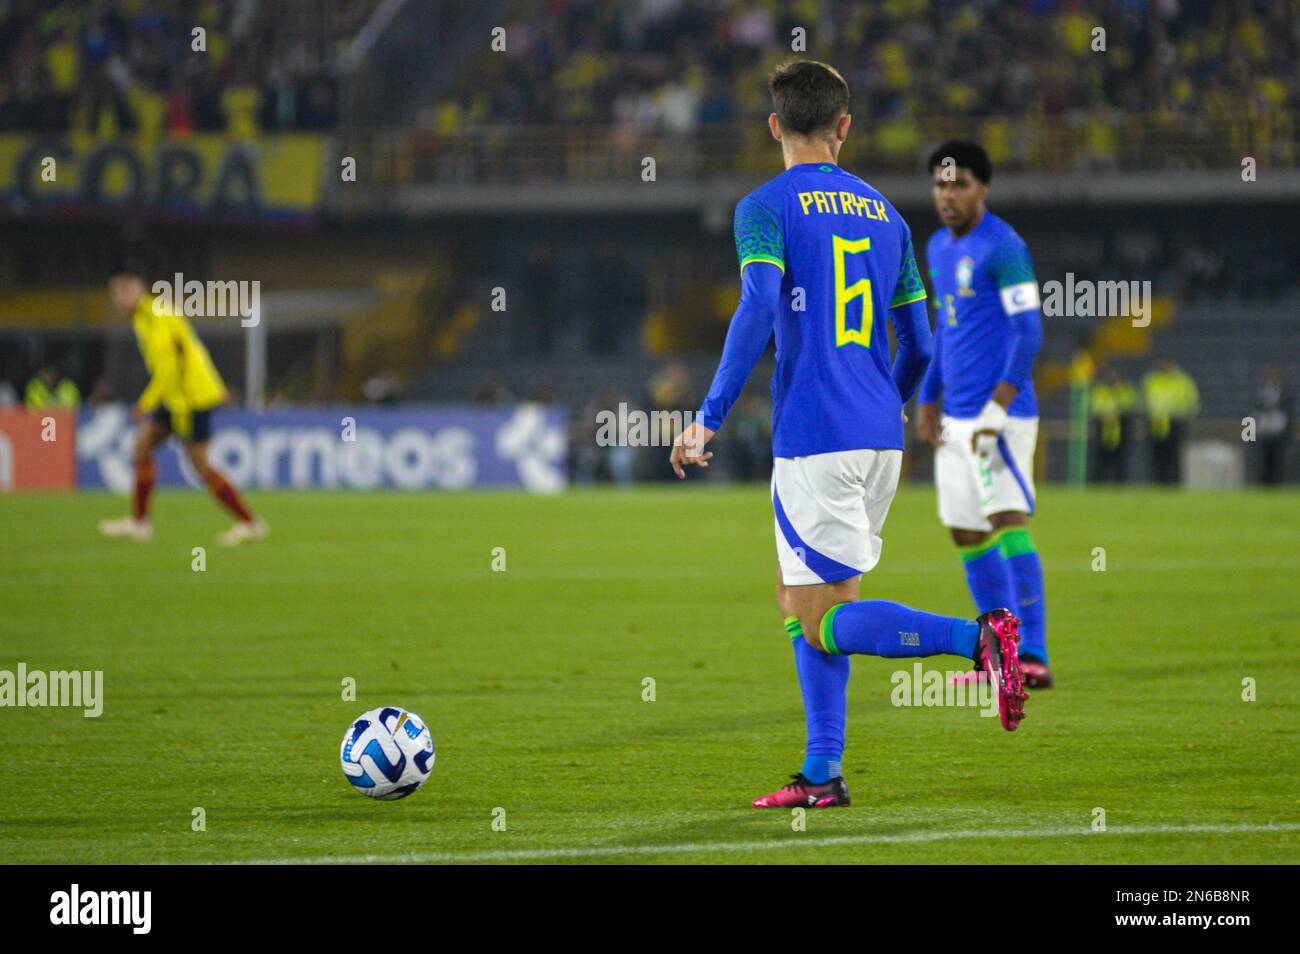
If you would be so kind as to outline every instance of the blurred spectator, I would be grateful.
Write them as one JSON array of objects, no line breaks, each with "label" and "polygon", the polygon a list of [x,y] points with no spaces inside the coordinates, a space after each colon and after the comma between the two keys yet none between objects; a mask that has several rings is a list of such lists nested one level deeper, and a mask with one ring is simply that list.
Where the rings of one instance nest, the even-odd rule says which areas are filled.
[{"label": "blurred spectator", "polygon": [[[104,136],[135,132],[187,135],[192,131],[226,131],[244,139],[262,128],[326,129],[337,122],[336,61],[348,42],[371,16],[379,0],[279,0],[274,4],[188,0],[12,0],[0,3],[0,129],[49,132],[85,131]],[[195,25],[205,29],[205,50],[193,50]]]},{"label": "blurred spectator", "polygon": [[[917,136],[916,116],[1064,117],[1084,131],[1085,151],[1077,160],[1090,167],[1113,167],[1122,136],[1116,121],[1127,113],[1156,115],[1164,129],[1204,119],[1267,124],[1284,111],[1300,106],[1295,70],[1300,48],[1296,2],[1213,4],[1168,0],[1156,3],[1110,0],[1088,4],[1087,14],[1062,2],[968,4],[965,0],[871,4],[848,0],[754,5],[750,0],[627,0],[618,4],[584,0],[551,3],[539,22],[536,0],[512,0],[503,19],[521,55],[503,58],[485,52],[482,67],[470,71],[456,98],[466,104],[483,93],[482,73],[493,76],[491,113],[495,121],[522,124],[631,122],[672,133],[688,131],[701,122],[767,114],[764,91],[741,79],[770,68],[773,51],[797,26],[808,30],[808,57],[826,60],[842,68],[854,92],[856,114],[870,116],[874,131],[904,153]],[[1014,125],[1004,123],[983,138],[1010,149],[1020,147]],[[1092,50],[1092,29],[1105,23],[1106,55]],[[1277,123],[1276,138],[1286,142],[1285,123]]]},{"label": "blurred spectator", "polygon": [[485,407],[501,407],[511,404],[515,399],[513,394],[503,382],[497,381],[492,381],[483,385],[478,389],[473,398],[473,404]]},{"label": "blurred spectator", "polygon": [[[650,411],[682,412],[692,412],[698,408],[698,403],[692,397],[689,372],[684,362],[676,359],[667,363],[650,377],[646,384]],[[660,432],[655,436],[658,446],[654,448],[650,469],[652,476],[658,479],[676,479],[669,462],[669,449],[677,435],[673,432],[672,419],[667,414],[659,416]]]},{"label": "blurred spectator", "polygon": [[362,390],[364,398],[369,402],[382,405],[390,405],[398,403],[402,396],[402,383],[400,377],[393,371],[384,371],[369,378],[364,382]]},{"label": "blurred spectator", "polygon": [[92,408],[110,402],[113,398],[113,389],[111,380],[105,376],[100,376],[94,383],[85,399],[85,405]]},{"label": "blurred spectator", "polygon": [[587,486],[600,481],[610,481],[624,488],[633,484],[636,449],[622,441],[602,446],[596,442],[599,429],[598,416],[602,412],[612,412],[617,415],[620,403],[627,403],[627,397],[617,388],[611,385],[603,388],[595,394],[575,421],[571,429],[574,481],[578,486]]},{"label": "blurred spectator", "polygon": [[1266,370],[1265,380],[1255,401],[1256,435],[1261,463],[1260,476],[1261,484],[1276,485],[1284,482],[1285,460],[1292,429],[1292,398],[1285,386],[1281,368],[1276,364],[1270,364]]},{"label": "blurred spectator", "polygon": [[1094,473],[1096,481],[1107,483],[1125,483],[1127,459],[1132,435],[1133,420],[1137,407],[1137,390],[1112,367],[1104,373],[1101,380],[1092,387],[1090,393],[1090,414],[1094,422],[1094,445],[1096,449]]},{"label": "blurred spectator", "polygon": [[648,380],[646,386],[653,408],[660,410],[694,410],[693,402],[689,401],[690,385],[689,372],[684,362],[678,359],[674,359],[655,372]]},{"label": "blurred spectator", "polygon": [[81,395],[76,385],[70,378],[64,377],[59,369],[50,365],[41,368],[38,372],[27,384],[24,396],[24,403],[28,410],[37,411],[49,408],[77,408],[81,402]]},{"label": "blurred spectator", "polygon": [[1181,450],[1186,435],[1188,422],[1198,414],[1200,409],[1199,394],[1195,382],[1170,359],[1166,358],[1159,361],[1154,369],[1146,374],[1142,381],[1143,398],[1148,420],[1148,428],[1151,444],[1154,480],[1162,484],[1178,484],[1181,480]]},{"label": "blurred spectator", "polygon": [[543,382],[535,384],[529,391],[525,401],[529,403],[533,403],[549,405],[557,403],[557,398],[555,392],[549,384]]}]

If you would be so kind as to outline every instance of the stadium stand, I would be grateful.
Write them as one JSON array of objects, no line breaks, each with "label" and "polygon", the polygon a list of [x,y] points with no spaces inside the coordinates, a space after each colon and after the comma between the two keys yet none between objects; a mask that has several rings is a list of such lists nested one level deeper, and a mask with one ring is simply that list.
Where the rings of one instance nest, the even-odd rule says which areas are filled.
[{"label": "stadium stand", "polygon": [[[735,199],[773,173],[777,156],[760,120],[770,108],[761,78],[806,27],[807,54],[841,65],[854,91],[855,126],[842,161],[887,191],[922,238],[934,228],[922,158],[937,140],[956,134],[982,139],[998,167],[991,202],[1028,240],[1040,279],[1149,280],[1161,310],[1149,330],[1049,317],[1039,371],[1045,416],[1066,415],[1070,369],[1083,349],[1097,367],[1112,362],[1135,379],[1156,355],[1173,356],[1200,384],[1206,418],[1239,418],[1267,354],[1300,381],[1292,330],[1300,289],[1300,245],[1277,242],[1300,211],[1284,190],[1278,202],[1258,197],[1296,170],[1300,102],[1300,13],[1294,0],[1226,4],[1183,0],[1079,4],[1038,0],[1014,3],[685,0],[549,0],[544,18],[522,0],[388,4],[375,0],[286,0],[275,5],[195,0],[15,0],[0,4],[0,133],[73,137],[93,143],[219,135],[222,155],[246,138],[311,131],[363,171],[356,183],[326,177],[322,198],[284,194],[275,210],[324,229],[298,240],[293,262],[248,220],[230,230],[154,231],[148,238],[186,270],[257,274],[281,290],[346,292],[367,305],[272,338],[270,392],[292,400],[363,399],[374,381],[410,400],[497,401],[547,395],[577,413],[604,387],[640,395],[653,368],[680,359],[695,389],[703,389],[735,302],[736,274],[728,227]],[[24,225],[0,234],[1,325],[9,324],[0,377],[21,387],[48,352],[64,355],[88,395],[113,357],[72,334],[94,306],[106,261],[87,254],[82,237],[12,201],[6,210]],[[1255,193],[1223,194],[1236,179],[1244,155],[1262,171]],[[284,191],[298,167],[266,150],[265,174]],[[634,190],[643,156],[658,158],[659,188]],[[372,236],[398,221],[413,229],[381,253]],[[77,207],[75,214],[113,224],[119,210]],[[191,56],[192,23],[205,27],[206,56]],[[227,367],[241,363],[235,340],[216,344]],[[487,304],[496,287],[510,293],[508,316]],[[483,41],[504,24],[508,55]],[[418,236],[431,222],[451,243]]]},{"label": "stadium stand", "polygon": [[[227,131],[244,136],[262,130],[331,128],[338,120],[337,62],[345,46],[373,12],[378,0],[278,0],[273,18],[269,4],[172,0],[144,3],[137,0],[18,0],[0,5],[0,131],[18,129],[51,133],[75,130],[106,136],[132,132],[184,135],[193,131]],[[198,27],[206,56],[192,57]]]}]

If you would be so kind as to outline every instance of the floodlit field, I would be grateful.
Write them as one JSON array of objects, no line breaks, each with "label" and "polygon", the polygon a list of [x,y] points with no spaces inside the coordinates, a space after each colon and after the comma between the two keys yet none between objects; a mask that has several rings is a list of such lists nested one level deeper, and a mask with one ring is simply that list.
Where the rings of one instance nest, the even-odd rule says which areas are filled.
[{"label": "floodlit field", "polygon": [[[1043,492],[1034,526],[1047,571],[1049,630],[1058,689],[1031,696],[1023,728],[1011,735],[973,708],[895,708],[889,675],[911,660],[855,659],[845,768],[855,806],[809,814],[802,832],[789,812],[755,812],[747,804],[800,768],[804,725],[788,640],[774,604],[772,522],[764,488],[721,490],[697,484],[629,493],[589,492],[561,496],[298,494],[252,496],[273,530],[266,543],[230,552],[214,544],[227,519],[200,493],[163,493],[155,503],[155,540],[146,546],[98,539],[94,521],[123,512],[123,500],[103,495],[0,497],[0,670],[103,670],[103,715],[90,719],[74,708],[0,708],[0,739],[11,772],[0,792],[0,853],[7,862],[200,862],[312,860],[715,862],[1300,862],[1300,656],[1296,493]],[[935,517],[932,490],[918,485],[901,494],[888,521],[882,565],[864,580],[864,593],[942,612],[969,613],[961,566]],[[405,802],[375,803],[351,789],[337,763],[342,732],[362,710],[387,703],[412,708],[430,724],[439,753],[431,781]],[[344,677],[356,679],[356,701],[341,700]],[[193,570],[195,546],[206,547],[206,571]],[[962,668],[959,659],[935,657],[931,668]],[[1105,809],[1106,832],[1092,831],[1096,808]],[[1243,701],[1244,679],[1255,679],[1256,701]],[[492,570],[496,547],[504,548],[505,571]],[[192,831],[200,807],[207,830]]]}]

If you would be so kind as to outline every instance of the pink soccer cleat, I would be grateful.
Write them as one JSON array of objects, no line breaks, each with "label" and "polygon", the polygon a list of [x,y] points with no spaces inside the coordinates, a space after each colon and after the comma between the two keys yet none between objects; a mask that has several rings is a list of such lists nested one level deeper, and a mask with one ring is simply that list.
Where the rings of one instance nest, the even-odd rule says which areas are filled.
[{"label": "pink soccer cleat", "polygon": [[1007,731],[1015,731],[1024,716],[1024,702],[1028,698],[1018,657],[1019,621],[1009,610],[994,609],[976,618],[980,628],[975,660],[976,669],[988,674],[998,691],[998,705],[1001,722]]},{"label": "pink soccer cleat", "polygon": [[753,808],[791,808],[795,807],[816,808],[847,807],[851,804],[846,782],[842,776],[834,778],[826,783],[816,784],[799,773],[791,776],[792,782],[772,793],[756,799],[751,803]]}]

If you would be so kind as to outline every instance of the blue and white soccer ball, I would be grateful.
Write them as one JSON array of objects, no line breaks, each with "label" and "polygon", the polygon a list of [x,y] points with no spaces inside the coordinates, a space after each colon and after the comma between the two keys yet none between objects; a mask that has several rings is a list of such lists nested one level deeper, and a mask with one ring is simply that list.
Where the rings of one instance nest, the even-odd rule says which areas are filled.
[{"label": "blue and white soccer ball", "polygon": [[435,761],[435,746],[430,732],[422,719],[414,713],[395,707],[383,707],[366,711],[349,727],[343,739],[340,756],[343,772],[353,786],[369,797],[387,800],[404,798],[418,789],[429,777]]}]

